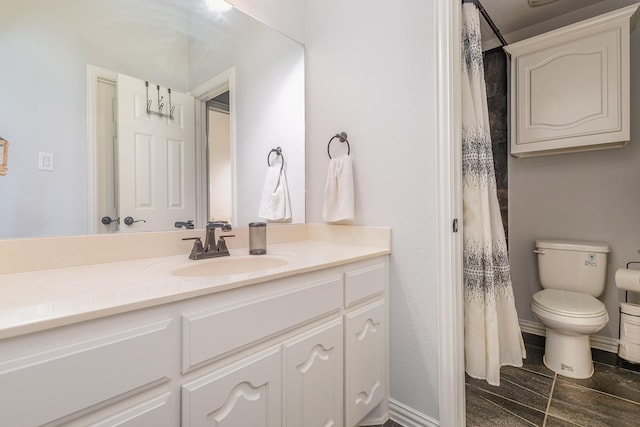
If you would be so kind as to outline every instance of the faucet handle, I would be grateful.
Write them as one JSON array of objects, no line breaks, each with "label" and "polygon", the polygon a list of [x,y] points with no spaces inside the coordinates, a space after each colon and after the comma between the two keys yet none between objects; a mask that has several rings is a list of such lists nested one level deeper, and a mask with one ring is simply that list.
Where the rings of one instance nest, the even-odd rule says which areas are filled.
[{"label": "faucet handle", "polygon": [[194,244],[191,252],[189,256],[189,258],[193,260],[197,259],[197,255],[204,253],[204,249],[201,238],[199,237],[190,237],[188,238],[182,238],[182,240],[194,240]]},{"label": "faucet handle", "polygon": [[226,244],[225,238],[228,237],[235,237],[235,235],[220,235],[218,239],[217,246],[216,248],[217,252],[224,252],[228,253],[228,248]]}]

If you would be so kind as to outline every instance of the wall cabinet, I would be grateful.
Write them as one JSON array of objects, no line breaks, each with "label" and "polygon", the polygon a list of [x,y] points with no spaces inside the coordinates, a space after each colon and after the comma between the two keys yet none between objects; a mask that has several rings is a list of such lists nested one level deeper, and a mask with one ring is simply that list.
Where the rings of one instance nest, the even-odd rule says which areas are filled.
[{"label": "wall cabinet", "polygon": [[363,421],[374,408],[378,412],[388,397],[388,358],[387,319],[388,263],[387,256],[293,276],[233,290],[12,338],[0,342],[0,425],[143,426],[289,427],[316,426],[352,427]]},{"label": "wall cabinet", "polygon": [[509,45],[504,48],[510,56],[511,152],[515,157],[522,157],[620,147],[626,145],[630,138],[630,34],[639,5],[634,5]]}]

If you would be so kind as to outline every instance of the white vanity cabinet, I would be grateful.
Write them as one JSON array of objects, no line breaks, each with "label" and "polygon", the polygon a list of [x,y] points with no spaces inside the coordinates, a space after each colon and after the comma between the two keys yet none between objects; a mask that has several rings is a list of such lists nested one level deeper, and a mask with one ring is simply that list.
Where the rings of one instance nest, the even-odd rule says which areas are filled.
[{"label": "white vanity cabinet", "polygon": [[388,256],[374,258],[276,279],[229,290],[1,340],[0,345],[0,426],[44,425],[145,427],[149,426],[296,427],[308,425],[354,427],[376,408],[386,414],[386,406],[380,406],[388,397],[388,350],[387,325]]},{"label": "white vanity cabinet", "polygon": [[626,145],[630,139],[630,34],[639,5],[634,5],[509,45],[504,48],[510,56],[511,154],[517,157],[523,157],[620,147]]},{"label": "white vanity cabinet", "polygon": [[[176,338],[176,327],[170,318],[154,313],[147,316],[125,316],[66,327],[0,341],[0,426],[33,426],[51,423],[55,425],[62,424],[80,415],[89,408],[98,408],[120,400],[125,396],[157,387],[168,382],[174,358],[169,349]],[[133,421],[147,419],[154,413],[163,413],[168,421],[170,395],[145,404],[135,401],[143,406],[117,409],[128,413],[127,417],[131,422],[123,425],[144,425]]]}]

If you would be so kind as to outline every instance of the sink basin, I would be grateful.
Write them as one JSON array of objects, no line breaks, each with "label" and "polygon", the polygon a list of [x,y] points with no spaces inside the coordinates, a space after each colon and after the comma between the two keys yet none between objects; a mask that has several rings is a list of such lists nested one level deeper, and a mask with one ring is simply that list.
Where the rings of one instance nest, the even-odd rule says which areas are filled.
[{"label": "sink basin", "polygon": [[288,264],[287,260],[280,258],[265,256],[231,256],[204,260],[200,260],[192,265],[178,269],[173,271],[172,274],[177,276],[192,277],[221,276],[241,274],[267,270],[282,267]]}]

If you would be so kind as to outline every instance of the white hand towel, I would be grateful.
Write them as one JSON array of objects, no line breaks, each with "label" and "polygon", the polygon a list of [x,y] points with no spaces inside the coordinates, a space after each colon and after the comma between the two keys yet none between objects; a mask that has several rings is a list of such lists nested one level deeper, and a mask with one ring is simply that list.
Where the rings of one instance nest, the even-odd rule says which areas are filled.
[{"label": "white hand towel", "polygon": [[323,214],[323,220],[329,222],[340,222],[354,220],[354,192],[353,173],[351,157],[347,155],[338,158],[334,158],[329,161],[324,197]]},{"label": "white hand towel", "polygon": [[285,170],[280,165],[267,167],[267,171],[260,203],[258,216],[267,220],[275,222],[285,222],[291,220],[291,208]]}]

